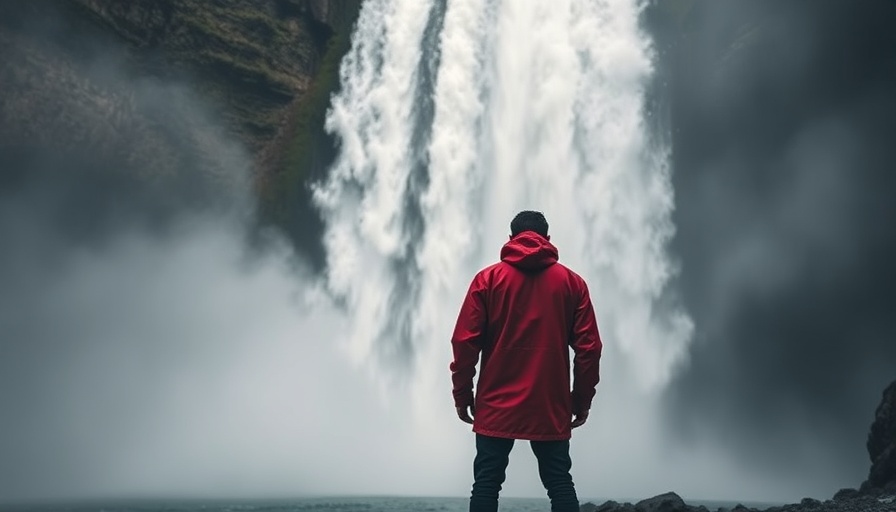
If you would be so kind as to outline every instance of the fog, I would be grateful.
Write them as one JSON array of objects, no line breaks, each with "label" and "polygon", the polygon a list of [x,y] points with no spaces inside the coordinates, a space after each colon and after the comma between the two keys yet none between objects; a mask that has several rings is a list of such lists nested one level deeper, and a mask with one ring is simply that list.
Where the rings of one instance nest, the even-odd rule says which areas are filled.
[{"label": "fog", "polygon": [[[0,301],[0,406],[3,418],[0,440],[0,495],[3,501],[151,497],[271,497],[322,494],[408,492],[407,483],[423,462],[411,456],[418,446],[406,408],[377,392],[373,377],[351,364],[340,344],[345,315],[330,304],[292,247],[274,231],[258,230],[252,217],[248,187],[222,197],[218,177],[229,183],[244,183],[250,167],[240,151],[220,152],[215,181],[188,168],[195,193],[174,202],[182,181],[147,183],[115,178],[91,162],[29,154],[7,159],[0,211],[0,237],[3,241]],[[176,97],[181,101],[169,101],[173,135],[184,135],[182,126],[208,126],[213,118],[206,105],[182,85],[122,82],[147,98]],[[212,140],[221,147],[239,147],[219,132]],[[372,461],[388,464],[394,471],[383,473]],[[422,481],[418,487],[424,495],[434,487]]]}]

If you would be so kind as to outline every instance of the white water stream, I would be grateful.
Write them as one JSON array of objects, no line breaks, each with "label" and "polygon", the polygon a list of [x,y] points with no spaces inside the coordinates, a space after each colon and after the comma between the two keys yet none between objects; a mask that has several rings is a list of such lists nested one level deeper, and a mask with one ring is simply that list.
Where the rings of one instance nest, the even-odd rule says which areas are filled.
[{"label": "white water stream", "polygon": [[341,153],[327,180],[318,186],[316,197],[326,221],[327,279],[329,290],[345,303],[351,319],[348,353],[359,363],[378,366],[377,374],[402,363],[416,381],[446,366],[445,351],[453,320],[470,279],[479,268],[494,261],[509,231],[509,220],[522,208],[545,212],[562,261],[583,275],[590,284],[608,351],[608,373],[625,368],[623,385],[649,390],[662,386],[683,358],[693,330],[687,314],[662,298],[675,269],[664,248],[674,230],[670,220],[673,203],[666,148],[650,141],[644,120],[645,88],[652,72],[650,42],[638,25],[639,6],[636,0],[529,2],[463,0],[448,2],[370,0],[364,4],[351,50],[342,66],[342,91],[334,100],[326,125],[341,142]]}]

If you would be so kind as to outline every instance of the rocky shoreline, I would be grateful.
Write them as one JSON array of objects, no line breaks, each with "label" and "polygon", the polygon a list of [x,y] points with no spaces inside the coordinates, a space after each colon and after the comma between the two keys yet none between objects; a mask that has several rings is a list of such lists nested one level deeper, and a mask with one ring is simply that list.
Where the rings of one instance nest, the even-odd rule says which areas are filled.
[{"label": "rocky shoreline", "polygon": [[896,487],[888,490],[864,493],[854,489],[845,489],[837,493],[833,498],[823,501],[807,498],[798,503],[759,509],[738,505],[731,508],[721,508],[713,511],[704,506],[689,505],[679,496],[673,492],[663,494],[633,504],[608,501],[600,505],[586,503],[580,507],[580,512],[892,512],[896,511]]},{"label": "rocky shoreline", "polygon": [[[857,489],[841,489],[829,499],[822,501],[808,497],[798,503],[759,509],[738,505],[731,508],[719,508],[719,512],[896,512],[896,380],[884,390],[882,399],[876,411],[866,444],[871,464],[868,479]],[[608,501],[602,504],[586,503],[580,507],[580,512],[712,512],[707,507],[690,505],[674,492],[669,492],[633,504]]]}]

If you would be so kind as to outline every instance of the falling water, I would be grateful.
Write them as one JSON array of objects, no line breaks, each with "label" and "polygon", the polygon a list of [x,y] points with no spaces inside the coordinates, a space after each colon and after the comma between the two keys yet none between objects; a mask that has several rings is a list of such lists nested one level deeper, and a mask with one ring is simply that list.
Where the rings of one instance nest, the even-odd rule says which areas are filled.
[{"label": "falling water", "polygon": [[676,270],[664,248],[674,230],[670,220],[673,204],[666,149],[647,133],[644,92],[652,73],[650,41],[639,27],[640,4],[635,0],[570,0],[551,2],[456,0],[448,2],[369,0],[362,7],[351,50],[342,65],[341,92],[333,100],[326,127],[339,139],[341,152],[326,181],[317,186],[315,197],[326,221],[327,285],[350,313],[348,352],[355,361],[391,368],[401,364],[416,381],[447,365],[447,339],[466,286],[476,270],[495,260],[513,215],[522,208],[545,211],[562,260],[589,281],[607,350],[625,374],[644,389],[661,387],[683,358],[693,329],[689,317],[669,299],[668,285]]},{"label": "falling water", "polygon": [[[670,219],[673,203],[666,148],[647,132],[644,92],[652,76],[651,43],[640,29],[638,0],[479,1],[368,0],[363,4],[350,51],[341,67],[341,92],[333,98],[326,126],[340,142],[340,153],[326,180],[315,187],[315,198],[325,221],[326,287],[346,311],[343,348],[357,368],[369,374],[384,400],[406,410],[411,432],[395,450],[438,462],[462,490],[471,441],[452,414],[448,366],[451,356],[449,337],[465,291],[476,270],[497,260],[500,246],[507,240],[510,219],[522,208],[545,212],[561,260],[589,282],[605,347],[594,418],[586,434],[576,434],[576,451],[594,455],[575,460],[582,490],[596,494],[609,481],[616,481],[612,493],[640,493],[659,482],[688,491],[704,478],[690,475],[675,483],[665,468],[678,461],[661,426],[661,391],[677,366],[683,362],[693,326],[668,289],[676,268],[664,249],[674,230]],[[511,464],[508,492],[529,496],[539,486],[529,464]]]}]

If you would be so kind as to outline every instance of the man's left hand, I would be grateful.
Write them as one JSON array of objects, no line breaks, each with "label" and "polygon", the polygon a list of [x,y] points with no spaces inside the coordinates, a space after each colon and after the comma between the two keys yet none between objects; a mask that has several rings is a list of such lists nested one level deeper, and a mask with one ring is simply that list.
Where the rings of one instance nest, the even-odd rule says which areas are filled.
[{"label": "man's left hand", "polygon": [[473,424],[473,420],[471,416],[475,416],[475,409],[473,405],[468,406],[470,407],[456,407],[457,414],[460,420],[464,422],[469,424]]}]

